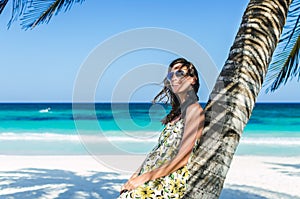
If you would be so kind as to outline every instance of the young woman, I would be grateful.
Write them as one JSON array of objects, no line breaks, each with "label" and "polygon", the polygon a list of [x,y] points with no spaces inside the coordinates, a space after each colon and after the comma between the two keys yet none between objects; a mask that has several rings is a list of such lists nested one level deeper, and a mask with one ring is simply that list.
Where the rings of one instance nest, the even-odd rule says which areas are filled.
[{"label": "young woman", "polygon": [[197,94],[199,87],[199,81],[198,74],[194,65],[183,58],[175,59],[169,66],[168,74],[164,81],[164,87],[160,93],[154,98],[154,102],[162,101],[165,97],[172,107],[170,113],[161,121],[165,126],[159,138],[158,143],[149,154],[141,166],[121,188],[120,199],[127,198],[182,198],[186,189],[187,180],[189,176],[187,165],[192,154],[194,145],[196,140],[198,141],[202,133],[204,121],[204,115],[203,110],[199,104]]}]

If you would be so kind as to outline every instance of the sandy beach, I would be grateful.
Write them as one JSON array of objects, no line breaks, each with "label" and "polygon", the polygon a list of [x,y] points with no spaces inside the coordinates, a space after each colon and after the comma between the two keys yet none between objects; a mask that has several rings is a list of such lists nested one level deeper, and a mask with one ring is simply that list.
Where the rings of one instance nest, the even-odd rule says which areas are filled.
[{"label": "sandy beach", "polygon": [[[0,179],[0,198],[14,199],[23,198],[35,198],[46,199],[61,198],[65,199],[74,198],[102,198],[106,199],[111,198],[116,198],[119,192],[120,187],[126,180],[130,176],[129,172],[123,172],[108,166],[100,162],[99,159],[91,156],[0,156]],[[222,199],[243,198],[265,199],[266,198],[300,198],[300,157],[276,157],[254,156],[235,156],[225,182],[223,191],[220,198]],[[130,165],[134,168],[140,164],[140,159],[136,158]]]}]

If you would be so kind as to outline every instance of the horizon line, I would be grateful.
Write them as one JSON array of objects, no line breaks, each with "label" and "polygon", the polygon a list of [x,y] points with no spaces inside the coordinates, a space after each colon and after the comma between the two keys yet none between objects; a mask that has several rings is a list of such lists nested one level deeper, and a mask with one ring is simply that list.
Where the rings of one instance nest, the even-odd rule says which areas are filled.
[{"label": "horizon line", "polygon": [[[26,103],[30,104],[31,103],[58,103],[81,104],[86,104],[91,103],[89,104],[96,103],[94,104],[101,103],[107,103],[105,104],[112,103],[147,103],[151,104],[153,102],[149,101],[135,101],[125,102],[127,101],[121,102],[113,102],[105,101],[87,102],[81,102],[63,101],[23,101],[25,102],[19,101],[0,101],[0,104],[7,104],[12,103],[10,104]],[[255,102],[255,104],[270,103],[300,103],[300,101],[264,101],[260,102]],[[163,102],[159,102],[155,104],[164,104]],[[198,101],[200,103],[206,103],[208,102]]]}]

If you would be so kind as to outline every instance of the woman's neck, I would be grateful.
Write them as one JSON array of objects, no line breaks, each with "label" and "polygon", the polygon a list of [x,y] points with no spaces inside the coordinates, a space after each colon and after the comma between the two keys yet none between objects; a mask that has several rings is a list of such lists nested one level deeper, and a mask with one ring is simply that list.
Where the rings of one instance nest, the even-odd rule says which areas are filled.
[{"label": "woman's neck", "polygon": [[177,96],[181,105],[182,104],[185,102],[187,95],[187,93],[179,93],[181,94],[177,94]]},{"label": "woman's neck", "polygon": [[176,94],[178,99],[179,99],[179,102],[181,106],[187,99],[188,98],[193,98],[195,94],[191,92],[193,90],[189,90],[189,91],[182,93],[178,93]]}]

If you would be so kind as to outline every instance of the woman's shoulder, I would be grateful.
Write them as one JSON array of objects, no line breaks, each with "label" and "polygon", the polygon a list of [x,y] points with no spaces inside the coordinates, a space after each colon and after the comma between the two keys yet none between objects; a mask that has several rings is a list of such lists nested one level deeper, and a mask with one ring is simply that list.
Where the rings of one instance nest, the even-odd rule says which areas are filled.
[{"label": "woman's shoulder", "polygon": [[200,118],[198,117],[205,113],[204,112],[204,111],[201,105],[197,102],[192,104],[188,107],[187,106],[186,114],[186,118],[188,118],[188,120],[190,119],[194,120],[193,119],[198,118]]},{"label": "woman's shoulder", "polygon": [[187,107],[187,111],[196,110],[201,110],[202,112],[203,109],[201,105],[197,102],[191,104]]}]

